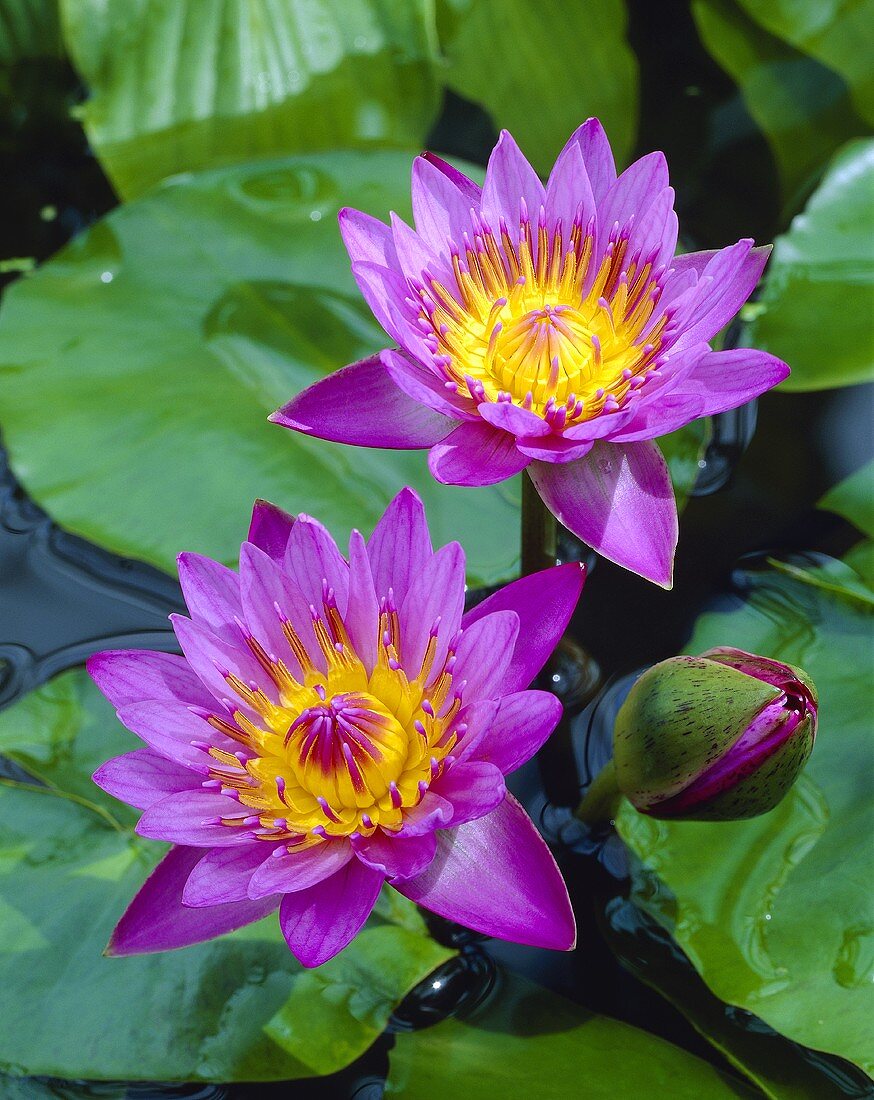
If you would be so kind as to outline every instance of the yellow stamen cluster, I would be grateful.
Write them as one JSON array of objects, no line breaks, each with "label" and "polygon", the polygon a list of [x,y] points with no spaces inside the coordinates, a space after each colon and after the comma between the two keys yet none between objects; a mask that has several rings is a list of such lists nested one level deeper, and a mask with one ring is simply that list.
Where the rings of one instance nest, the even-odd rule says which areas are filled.
[{"label": "yellow stamen cluster", "polygon": [[522,217],[517,241],[503,225],[499,236],[483,225],[462,253],[453,252],[454,289],[432,278],[420,289],[422,326],[428,330],[425,340],[450,387],[479,401],[511,401],[540,415],[558,429],[616,409],[644,380],[659,349],[665,318],[648,326],[661,293],[650,259],[628,258],[628,234],[615,234],[594,271],[594,235],[575,221],[567,238],[563,238],[560,225],[552,235],[543,223],[533,232],[530,220]]},{"label": "yellow stamen cluster", "polygon": [[249,710],[235,709],[232,720],[215,715],[207,717],[213,727],[242,746],[236,754],[212,746],[213,765],[209,782],[240,802],[240,815],[221,819],[224,825],[253,827],[260,838],[301,849],[335,836],[370,835],[379,827],[398,831],[406,811],[418,804],[466,728],[456,720],[462,701],[452,690],[453,650],[451,646],[440,668],[434,668],[437,649],[436,625],[431,632],[425,653],[412,679],[401,666],[398,614],[389,596],[380,612],[377,660],[370,674],[354,649],[331,592],[324,600],[324,613],[313,611],[312,630],[323,660],[318,668],[289,620],[282,618],[283,630],[301,675],[295,677],[283,660],[267,653],[259,641],[241,626],[245,641],[273,686],[272,699],[255,684],[248,685],[229,672],[224,678]]}]

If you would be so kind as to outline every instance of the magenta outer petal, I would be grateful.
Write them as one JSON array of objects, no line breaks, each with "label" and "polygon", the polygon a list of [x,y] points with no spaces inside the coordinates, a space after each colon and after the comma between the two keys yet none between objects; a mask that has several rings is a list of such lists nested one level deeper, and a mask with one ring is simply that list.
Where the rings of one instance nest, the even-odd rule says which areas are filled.
[{"label": "magenta outer petal", "polygon": [[465,577],[465,558],[463,550],[458,543],[451,542],[436,552],[412,581],[399,610],[401,661],[409,676],[413,676],[421,666],[433,628],[437,623],[436,647],[432,668],[438,672],[446,658],[449,644],[458,630],[463,612]]},{"label": "magenta outer petal", "polygon": [[119,650],[101,652],[88,657],[86,669],[101,691],[117,709],[139,701],[151,700],[209,707],[213,706],[214,698],[182,656],[154,651]]},{"label": "magenta outer petal", "polygon": [[[696,393],[668,393],[642,410],[640,415],[631,420],[626,427],[611,437],[611,441],[619,443],[650,439],[666,434],[682,427],[705,414],[705,400]],[[689,388],[687,381],[682,384],[684,391]]]},{"label": "magenta outer petal", "polygon": [[456,651],[456,663],[452,673],[456,682],[464,682],[463,696],[473,700],[495,698],[501,693],[504,681],[512,660],[520,632],[520,617],[514,610],[497,610],[466,625]]},{"label": "magenta outer petal", "polygon": [[450,289],[455,285],[454,273],[443,252],[435,252],[423,238],[393,211],[390,216],[392,232],[400,269],[406,279],[412,281],[421,280],[426,272],[431,276],[436,278],[445,286],[448,282]]},{"label": "magenta outer petal", "polygon": [[580,149],[595,200],[598,204],[603,201],[609,189],[616,179],[616,172],[613,154],[603,126],[597,118],[590,118],[573,133],[567,145],[576,144]]},{"label": "magenta outer petal", "polygon": [[517,447],[520,453],[533,460],[555,463],[562,463],[574,461],[585,456],[591,450],[593,443],[589,440],[577,442],[564,435],[551,435],[541,438],[517,438]]},{"label": "magenta outer petal", "polygon": [[432,447],[429,456],[429,467],[436,480],[443,483],[475,487],[494,484],[513,476],[528,466],[531,460],[517,450],[513,436],[481,421],[463,423],[441,442]]},{"label": "magenta outer petal", "polygon": [[562,715],[562,703],[553,695],[545,691],[527,690],[507,695],[501,700],[495,717],[484,736],[480,739],[473,753],[475,759],[487,761],[500,769],[503,774],[508,774],[520,767],[536,753],[556,727]]},{"label": "magenta outer petal", "polygon": [[457,763],[431,784],[433,792],[451,803],[453,811],[449,825],[454,827],[482,817],[494,810],[504,799],[506,788],[502,772],[495,766],[482,760]]},{"label": "magenta outer petal", "polygon": [[405,299],[408,293],[408,286],[397,265],[392,270],[375,263],[359,262],[352,265],[352,273],[364,298],[377,320],[383,328],[396,342],[401,343],[410,321],[415,321],[410,308]]},{"label": "magenta outer petal", "polygon": [[577,462],[563,465],[534,464],[530,471],[532,480],[547,506],[566,527],[606,558],[666,588],[672,587],[673,560],[678,534],[677,509],[667,466],[656,444],[649,442],[615,444],[598,441],[589,456]]},{"label": "magenta outer petal", "polygon": [[336,603],[341,615],[345,615],[348,599],[349,567],[328,530],[317,519],[301,513],[290,535],[283,569],[297,585],[307,602],[317,607],[322,606],[324,580],[333,589]]},{"label": "magenta outer petal", "polygon": [[350,574],[349,597],[345,624],[355,651],[364,663],[369,674],[376,664],[379,615],[379,606],[366,545],[360,531],[353,530],[350,537],[349,554]]},{"label": "magenta outer petal", "polygon": [[[228,697],[229,687],[219,668],[235,675],[245,683],[255,680],[273,701],[278,701],[278,695],[272,683],[245,646],[241,631],[237,644],[232,645],[219,638],[204,627],[180,615],[173,614],[169,617],[181,647],[190,665],[218,701]],[[250,717],[257,720],[258,714],[242,700],[236,700],[235,705]]]},{"label": "magenta outer petal", "polygon": [[265,917],[278,906],[279,897],[214,906],[204,909],[188,908],[181,903],[183,889],[188,876],[204,854],[201,848],[173,847],[157,866],[130,904],[113,933],[105,953],[112,956],[134,955],[174,949],[201,942],[232,931]]},{"label": "magenta outer petal", "polygon": [[373,263],[388,268],[396,267],[397,257],[389,227],[377,219],[363,212],[347,207],[340,210],[338,214],[338,221],[342,238],[352,263]]},{"label": "magenta outer petal", "polygon": [[352,839],[352,846],[358,859],[369,867],[385,876],[391,881],[404,880],[422,873],[432,861],[436,852],[436,837],[434,831],[418,836],[402,837],[388,834],[378,829],[371,837]]},{"label": "magenta outer petal", "polygon": [[510,666],[504,678],[502,690],[508,693],[528,688],[555,648],[566,629],[578,601],[585,579],[585,568],[573,562],[526,576],[507,585],[468,612],[461,621],[465,630],[487,615],[500,610],[514,610],[520,619],[519,642],[515,648]]},{"label": "magenta outer petal", "polygon": [[610,229],[616,221],[624,227],[633,215],[636,222],[642,218],[659,195],[667,188],[669,183],[667,162],[662,152],[656,151],[646,155],[630,165],[616,180],[599,206],[599,224],[601,228],[599,239],[599,251],[603,253]]},{"label": "magenta outer petal", "polygon": [[461,192],[469,206],[478,209],[481,199],[481,188],[475,182],[435,154],[426,150],[420,157],[436,168],[452,182]]},{"label": "magenta outer petal", "polygon": [[700,277],[707,265],[717,254],[719,250],[714,249],[695,252],[675,256],[672,260],[670,266],[676,274],[682,274],[691,271]]},{"label": "magenta outer petal", "polygon": [[560,220],[565,240],[569,235],[571,227],[577,217],[584,233],[596,211],[596,204],[579,144],[572,140],[564,148],[557,159],[550,175],[546,191],[545,209],[549,224],[553,229]]},{"label": "magenta outer petal", "polygon": [[298,852],[277,849],[281,854],[272,856],[261,864],[250,879],[248,890],[250,897],[254,899],[277,893],[289,893],[307,889],[316,885],[340,870],[352,857],[352,848],[346,839],[338,839],[325,842]]},{"label": "magenta outer petal", "polygon": [[377,355],[341,369],[307,388],[269,418],[273,422],[294,430],[328,440],[354,445],[392,449],[428,448],[448,434],[453,425],[446,417],[413,400],[396,385]]},{"label": "magenta outer petal", "polygon": [[678,348],[709,340],[732,319],[756,287],[771,251],[771,246],[753,248],[752,239],[743,239],[734,245],[721,250],[711,259],[700,276],[698,287],[691,295],[686,309],[678,311],[677,318],[684,321],[684,329],[676,344]]},{"label": "magenta outer petal", "polygon": [[451,819],[453,811],[451,803],[430,790],[425,793],[420,803],[404,814],[404,824],[396,835],[400,837],[412,837],[425,835],[439,829],[446,827]]},{"label": "magenta outer petal", "polygon": [[472,201],[470,195],[461,190],[449,175],[430,157],[420,156],[414,160],[412,171],[412,201],[416,230],[433,250],[446,251],[448,242],[461,242],[464,233],[471,234],[471,208],[479,209],[479,193]]},{"label": "magenta outer petal", "polygon": [[425,873],[396,887],[405,896],[444,917],[485,934],[525,944],[567,951],[575,945],[575,922],[564,881],[546,845],[520,805],[508,794],[498,808],[483,818],[439,833],[437,855]]},{"label": "magenta outer petal", "polygon": [[726,351],[709,353],[703,357],[682,385],[683,391],[690,391],[701,397],[703,405],[702,415],[713,415],[742,405],[782,382],[791,372],[787,364],[766,352],[744,348]]},{"label": "magenta outer petal", "polygon": [[259,498],[255,503],[248,533],[247,541],[266,553],[277,563],[282,562],[291,528],[295,521],[295,517],[287,513],[280,508]]},{"label": "magenta outer petal", "polygon": [[536,173],[524,156],[508,131],[503,130],[490,156],[483,188],[481,208],[482,214],[492,228],[497,232],[501,218],[505,219],[512,237],[518,237],[521,199],[525,202],[530,219],[536,220],[540,207],[545,201],[545,190]]},{"label": "magenta outer petal", "polygon": [[380,353],[380,357],[388,373],[395,383],[408,397],[449,418],[447,433],[454,426],[452,419],[479,419],[472,399],[462,397],[455,392],[447,389],[443,382],[425,366],[407,352],[387,349]]},{"label": "magenta outer petal", "polygon": [[538,415],[513,403],[504,401],[496,402],[483,401],[478,408],[481,418],[494,427],[510,433],[515,436],[538,437],[548,435],[550,431],[549,425]]},{"label": "magenta outer petal", "polygon": [[653,266],[658,267],[672,259],[676,248],[678,233],[678,219],[674,209],[674,188],[666,187],[657,195],[641,218],[635,221],[629,243],[630,254],[653,257]]},{"label": "magenta outer petal", "polygon": [[211,849],[206,852],[191,872],[184,886],[182,897],[183,905],[191,907],[203,907],[249,900],[248,888],[251,877],[257,868],[271,857],[271,846],[255,839],[251,844]]},{"label": "magenta outer petal", "polygon": [[280,926],[290,949],[304,966],[315,967],[327,961],[348,945],[364,924],[372,910],[385,877],[353,858],[343,868],[327,879],[310,888],[284,895],[280,908]]},{"label": "magenta outer petal", "polygon": [[318,668],[324,670],[326,665],[313,633],[309,602],[275,559],[251,543],[243,543],[240,552],[240,570],[241,592],[245,620],[254,637],[271,653],[281,656],[293,675],[303,675],[297,660],[292,654],[277,609],[277,604],[285,618],[289,620]]},{"label": "magenta outer petal", "polygon": [[432,556],[432,546],[423,504],[415,490],[406,487],[397,494],[377,523],[367,545],[376,594],[379,598],[387,595],[390,586],[393,590],[396,603],[401,606],[413,579],[418,576]]},{"label": "magenta outer petal", "polygon": [[100,788],[118,800],[140,809],[145,809],[168,795],[199,788],[201,780],[185,767],[169,760],[150,749],[141,749],[108,760],[94,772],[93,780]]},{"label": "magenta outer petal", "polygon": [[246,828],[213,823],[220,817],[229,819],[245,817],[250,811],[237,801],[221,794],[201,790],[178,795],[170,795],[150,806],[142,815],[136,827],[136,832],[142,836],[178,844],[205,847],[231,846],[248,842],[252,839],[252,831]]},{"label": "magenta outer petal", "polygon": [[194,770],[201,775],[206,775],[209,765],[214,762],[205,746],[212,745],[232,752],[240,748],[238,744],[209,725],[204,718],[176,702],[169,703],[146,701],[120,708],[117,713],[121,722],[144,741],[154,751],[167,759]]},{"label": "magenta outer petal", "polygon": [[178,575],[187,607],[192,620],[201,624],[218,636],[235,643],[239,640],[239,631],[235,624],[235,618],[241,618],[242,610],[237,573],[225,566],[202,555],[187,552],[177,555]]},{"label": "magenta outer petal", "polygon": [[458,715],[453,727],[459,739],[452,753],[457,763],[479,758],[478,746],[487,733],[498,712],[499,701],[491,699],[479,699],[464,706]]}]

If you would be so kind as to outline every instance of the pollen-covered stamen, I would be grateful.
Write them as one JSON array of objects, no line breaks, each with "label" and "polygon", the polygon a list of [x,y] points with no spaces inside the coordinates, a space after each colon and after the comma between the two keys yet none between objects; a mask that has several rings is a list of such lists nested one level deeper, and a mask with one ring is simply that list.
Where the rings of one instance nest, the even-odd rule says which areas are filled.
[{"label": "pollen-covered stamen", "polygon": [[472,215],[474,233],[463,235],[463,247],[453,247],[450,255],[455,285],[449,287],[425,274],[419,288],[419,320],[435,366],[455,393],[465,390],[475,402],[509,400],[544,417],[555,431],[624,406],[648,377],[647,369],[661,345],[666,318],[655,318],[664,270],[653,270],[655,254],[641,255],[629,252],[633,218],[624,225],[614,224],[600,260],[595,263],[594,221],[583,227],[581,205],[567,234],[560,221],[550,228],[542,207],[533,226],[523,202],[516,234],[502,220],[498,234],[479,217]]}]

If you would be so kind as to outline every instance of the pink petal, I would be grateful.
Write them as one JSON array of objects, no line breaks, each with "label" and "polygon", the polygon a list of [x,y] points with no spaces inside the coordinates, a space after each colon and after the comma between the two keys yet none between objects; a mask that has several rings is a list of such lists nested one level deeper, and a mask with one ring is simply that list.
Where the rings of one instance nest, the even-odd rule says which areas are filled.
[{"label": "pink petal", "polygon": [[345,621],[345,625],[355,650],[370,674],[376,664],[379,616],[379,606],[366,545],[360,532],[353,530],[350,537],[349,555],[350,573],[349,598]]},{"label": "pink petal", "polygon": [[299,851],[278,848],[274,854],[260,865],[251,878],[248,889],[250,897],[254,899],[277,893],[289,893],[309,889],[340,870],[352,857],[352,848],[346,839],[336,839],[320,843]]},{"label": "pink petal", "polygon": [[653,200],[649,207],[635,222],[629,241],[629,253],[643,257],[653,256],[652,264],[655,269],[673,258],[676,247],[678,232],[678,220],[674,208],[674,189],[666,186]]},{"label": "pink petal", "polygon": [[93,781],[103,790],[118,800],[140,809],[145,809],[168,795],[200,787],[201,780],[189,770],[149,749],[142,749],[112,758],[99,767],[93,776]]},{"label": "pink petal", "polygon": [[253,839],[249,828],[214,823],[220,818],[241,819],[251,811],[236,800],[220,794],[201,790],[168,796],[152,805],[144,811],[136,827],[136,832],[141,836],[183,845],[200,847],[227,846],[246,843]]},{"label": "pink petal", "polygon": [[176,556],[179,578],[186,604],[191,618],[222,638],[236,642],[239,638],[239,632],[234,620],[242,615],[239,588],[239,577],[234,571],[213,560],[198,554],[184,552]]},{"label": "pink petal", "polygon": [[678,275],[691,271],[700,277],[707,265],[717,254],[719,250],[714,249],[682,254],[674,256],[670,265],[674,272]]},{"label": "pink petal", "polygon": [[320,380],[300,393],[268,419],[273,422],[302,433],[345,444],[393,449],[426,448],[443,438],[453,428],[450,420],[411,398],[395,384],[378,355],[344,368]]},{"label": "pink petal", "polygon": [[477,408],[483,420],[495,427],[516,436],[534,437],[545,436],[550,432],[549,425],[538,415],[511,402],[504,401],[494,402],[483,401]]},{"label": "pink petal", "polygon": [[562,465],[533,464],[530,471],[532,480],[547,506],[567,528],[605,557],[666,588],[672,587],[673,558],[678,535],[677,511],[667,466],[657,446],[650,441],[621,444],[606,443],[598,441],[588,456],[574,463]]},{"label": "pink petal", "polygon": [[526,690],[505,696],[500,702],[496,716],[475,749],[474,758],[488,762],[500,769],[503,774],[509,774],[527,762],[541,747],[558,724],[562,714],[562,703],[553,695],[545,691]]},{"label": "pink petal", "polygon": [[278,507],[260,498],[255,503],[250,524],[247,540],[266,553],[277,562],[282,562],[291,528],[296,518]]},{"label": "pink petal", "polygon": [[697,364],[691,374],[683,383],[683,389],[699,396],[703,403],[701,415],[713,415],[735,408],[752,400],[781,382],[791,373],[788,364],[765,352],[746,348],[738,348],[733,350],[707,353]]},{"label": "pink petal", "polygon": [[575,923],[565,884],[550,852],[520,805],[508,793],[499,807],[481,819],[439,833],[437,856],[424,874],[396,886],[405,896],[442,916],[484,934],[535,946],[567,951],[575,944]]},{"label": "pink petal", "polygon": [[390,228],[382,222],[363,212],[347,207],[339,210],[338,219],[342,239],[353,264],[361,262],[377,264],[387,268],[392,268],[398,265]]},{"label": "pink petal", "polygon": [[[208,753],[208,744],[232,752],[240,748],[239,744],[213,728],[201,715],[176,702],[168,703],[146,701],[127,705],[118,710],[119,720],[160,756],[205,776],[213,760]],[[189,786],[198,785],[192,781]],[[217,709],[213,700],[213,709]]]},{"label": "pink petal", "polygon": [[436,838],[433,831],[420,836],[403,837],[389,834],[379,828],[371,837],[352,839],[352,847],[359,860],[391,881],[403,880],[420,874],[430,863],[436,851]]},{"label": "pink petal", "polygon": [[478,209],[481,201],[481,189],[475,182],[435,154],[429,151],[421,153],[421,158],[437,169],[453,183],[463,195],[469,207]]},{"label": "pink petal", "polygon": [[516,442],[517,450],[531,460],[558,463],[571,462],[583,457],[591,450],[593,444],[591,440],[575,441],[565,434],[559,435],[552,434],[541,438],[529,437],[518,438]]},{"label": "pink petal", "polygon": [[503,774],[499,768],[484,761],[478,760],[456,763],[432,783],[432,791],[451,804],[453,812],[449,824],[453,828],[475,819],[481,818],[492,811],[503,801],[506,791]]},{"label": "pink petal", "polygon": [[452,817],[453,809],[451,804],[434,792],[429,790],[425,794],[420,802],[413,808],[404,812],[404,823],[397,836],[402,838],[409,837],[422,836],[447,826]]},{"label": "pink petal", "polygon": [[701,273],[697,287],[691,296],[683,314],[678,311],[677,319],[684,318],[687,326],[675,346],[680,348],[711,339],[734,317],[756,287],[771,251],[771,246],[754,248],[752,239],[744,239],[716,253]]},{"label": "pink petal", "polygon": [[290,950],[305,967],[315,967],[329,960],[347,946],[363,926],[372,909],[385,877],[357,860],[353,859],[329,878],[307,889],[284,895],[280,908],[280,924]]},{"label": "pink petal", "polygon": [[470,192],[461,190],[451,177],[430,156],[419,156],[414,160],[412,172],[412,202],[416,229],[433,251],[447,250],[450,242],[461,243],[463,234],[471,232],[471,208],[479,209],[479,193],[472,202]]},{"label": "pink petal", "polygon": [[448,261],[444,256],[437,252],[402,219],[393,212],[391,218],[392,232],[400,269],[408,280],[414,282],[426,280],[426,275],[436,279],[450,290],[454,289],[455,281],[454,274]]},{"label": "pink petal", "polygon": [[[695,393],[671,393],[666,394],[642,409],[639,415],[634,417],[627,426],[610,438],[612,442],[623,443],[656,438],[678,429],[706,414],[704,398]],[[683,385],[684,390],[690,389],[687,381]]]},{"label": "pink petal", "polygon": [[473,608],[463,617],[462,626],[466,630],[484,617],[500,610],[512,610],[518,615],[520,622],[519,641],[515,648],[511,664],[504,678],[502,687],[504,692],[517,691],[528,687],[543,667],[564,633],[577,604],[585,579],[585,568],[574,562],[526,576],[504,587]]},{"label": "pink petal", "polygon": [[294,676],[303,675],[302,669],[292,651],[284,631],[280,613],[290,622],[316,667],[325,670],[326,662],[313,632],[309,602],[294,582],[286,575],[276,560],[251,543],[243,543],[240,553],[240,572],[241,592],[245,621],[254,636],[270,655],[275,655],[284,661]]},{"label": "pink petal", "polygon": [[179,655],[152,651],[129,650],[102,651],[89,657],[86,666],[89,674],[103,693],[116,708],[144,700],[172,701],[208,707],[214,705],[213,697],[183,657]]},{"label": "pink petal", "polygon": [[211,849],[207,851],[193,869],[184,886],[182,897],[183,905],[191,907],[204,907],[249,900],[248,887],[253,874],[258,867],[271,857],[272,845],[255,839],[249,844]]},{"label": "pink petal", "polygon": [[352,271],[362,295],[382,328],[397,342],[402,344],[409,324],[416,320],[405,300],[409,292],[407,283],[399,271],[368,262],[357,262],[352,264]]},{"label": "pink petal", "polygon": [[462,423],[441,442],[432,447],[429,456],[429,467],[436,480],[445,484],[472,486],[491,485],[513,476],[529,465],[530,459],[517,450],[513,436],[481,421]]},{"label": "pink petal", "polygon": [[401,661],[409,678],[417,675],[433,631],[436,638],[436,649],[432,669],[438,672],[446,658],[449,644],[458,630],[463,612],[465,579],[465,556],[460,544],[454,542],[446,545],[436,552],[412,581],[399,610],[400,646]]},{"label": "pink petal", "polygon": [[611,147],[600,121],[596,118],[590,118],[577,129],[568,141],[568,145],[574,144],[579,147],[596,203],[600,204],[604,199],[609,189],[616,179],[616,170]]},{"label": "pink petal", "polygon": [[520,617],[514,610],[502,610],[488,614],[472,622],[465,627],[456,651],[456,662],[453,672],[455,683],[463,684],[462,691],[464,699],[475,700],[492,698],[502,693],[504,679],[512,662],[515,647],[520,634]]},{"label": "pink petal", "polygon": [[348,599],[349,567],[329,532],[319,521],[308,515],[301,514],[290,535],[284,563],[284,571],[297,585],[305,600],[321,612],[325,584],[332,590],[341,616],[345,615]]},{"label": "pink petal", "polygon": [[636,222],[643,217],[654,201],[669,185],[668,166],[663,153],[655,150],[630,165],[612,184],[599,207],[599,243],[602,249],[606,246],[608,234],[615,222],[624,227],[633,215]]},{"label": "pink petal", "polygon": [[367,545],[376,594],[379,598],[386,596],[391,587],[398,607],[402,604],[412,580],[418,576],[432,556],[432,546],[423,504],[414,490],[405,486],[392,501],[376,525]]},{"label": "pink petal", "polygon": [[591,219],[596,213],[596,203],[579,144],[572,140],[565,146],[555,163],[547,185],[545,205],[547,217],[552,228],[561,220],[563,237],[566,242],[569,238],[573,222],[577,220],[584,232]]},{"label": "pink petal", "polygon": [[545,190],[536,173],[524,156],[508,131],[503,130],[489,158],[482,195],[481,211],[484,217],[494,229],[498,228],[501,218],[505,219],[512,238],[517,238],[520,219],[521,199],[525,202],[529,218],[536,220],[540,207],[545,203]]},{"label": "pink petal", "polygon": [[475,405],[471,399],[461,397],[457,392],[447,389],[443,381],[429,369],[406,352],[387,349],[379,355],[387,372],[394,382],[409,398],[450,419],[445,434],[453,428],[452,419],[476,419]]},{"label": "pink petal", "polygon": [[253,902],[249,900],[202,909],[187,908],[182,903],[182,894],[188,876],[204,854],[202,849],[178,846],[171,849],[154,870],[128,907],[115,929],[105,953],[111,956],[126,956],[174,949],[201,942],[232,931],[263,918],[275,909],[280,900],[275,897]]}]

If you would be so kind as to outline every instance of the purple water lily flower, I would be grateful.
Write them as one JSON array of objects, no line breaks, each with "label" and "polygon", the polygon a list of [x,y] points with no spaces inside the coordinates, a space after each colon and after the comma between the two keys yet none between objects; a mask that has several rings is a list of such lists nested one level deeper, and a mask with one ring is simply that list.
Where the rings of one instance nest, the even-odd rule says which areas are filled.
[{"label": "purple water lily flower", "polygon": [[359,287],[376,317],[397,347],[346,368],[308,388],[270,418],[287,427],[327,439],[362,446],[430,449],[430,471],[438,481],[459,485],[491,485],[526,469],[547,506],[564,525],[602,555],[668,588],[679,526],[669,474],[655,439],[700,417],[740,406],[786,378],[789,367],[769,354],[749,349],[713,352],[708,343],[743,305],[760,277],[769,252],[746,239],[722,250],[675,256],[678,227],[664,154],[651,152],[617,176],[609,143],[599,122],[591,118],[571,136],[544,187],[508,132],[503,132],[489,160],[483,188],[427,152],[414,163],[411,188],[416,231],[393,214],[390,226],[351,208],[340,211],[341,229]]},{"label": "purple water lily flower", "polygon": [[527,689],[562,634],[579,597],[585,573],[577,564],[557,567],[510,584],[464,615],[465,561],[458,543],[432,550],[422,502],[407,488],[393,500],[368,541],[353,530],[347,561],[323,526],[305,514],[294,518],[261,501],[256,505],[238,573],[199,555],[181,554],[178,570],[190,616],[171,617],[184,656],[142,651],[105,652],[90,658],[88,671],[118,710],[119,719],[148,746],[108,761],[93,776],[102,789],[143,811],[137,833],[175,844],[122,916],[107,950],[122,955],[180,947],[230,931],[278,909],[281,928],[293,953],[308,967],[323,963],[345,947],[365,922],[385,881],[423,907],[489,935],[556,949],[571,949],[575,939],[574,919],[562,877],[532,822],[505,788],[504,775],[529,759],[554,729],[562,709],[553,694]]}]

